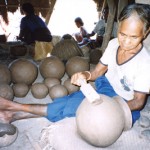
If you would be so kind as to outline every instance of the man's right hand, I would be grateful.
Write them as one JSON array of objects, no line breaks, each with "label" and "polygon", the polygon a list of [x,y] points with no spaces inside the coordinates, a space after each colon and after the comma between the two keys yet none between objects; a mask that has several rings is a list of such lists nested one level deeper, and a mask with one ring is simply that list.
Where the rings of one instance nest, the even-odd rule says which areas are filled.
[{"label": "man's right hand", "polygon": [[73,75],[72,75],[71,79],[71,83],[76,85],[81,86],[80,81],[83,80],[87,80],[85,81],[89,80],[90,76],[91,78],[91,73],[88,71],[84,71],[86,72],[80,72],[76,73]]}]

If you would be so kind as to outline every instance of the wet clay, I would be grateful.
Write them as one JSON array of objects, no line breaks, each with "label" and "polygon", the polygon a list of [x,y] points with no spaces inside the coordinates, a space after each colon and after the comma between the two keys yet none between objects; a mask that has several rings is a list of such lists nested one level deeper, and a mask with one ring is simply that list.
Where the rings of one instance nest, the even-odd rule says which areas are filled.
[{"label": "wet clay", "polygon": [[39,67],[40,72],[44,79],[51,77],[58,78],[56,79],[61,79],[63,76],[65,72],[65,67],[62,61],[58,58],[54,56],[50,56],[52,57],[48,57],[44,59],[41,63]]},{"label": "wet clay", "polygon": [[74,73],[90,70],[89,69],[90,66],[87,60],[81,57],[77,56],[71,58],[67,61],[66,66],[66,72],[70,78]]}]

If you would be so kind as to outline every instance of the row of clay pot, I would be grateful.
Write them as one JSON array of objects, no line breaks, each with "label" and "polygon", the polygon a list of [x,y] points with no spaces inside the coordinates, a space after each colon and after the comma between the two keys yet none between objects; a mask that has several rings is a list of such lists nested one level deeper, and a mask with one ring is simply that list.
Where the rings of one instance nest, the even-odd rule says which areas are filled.
[{"label": "row of clay pot", "polygon": [[45,98],[49,93],[49,97],[50,96],[52,100],[56,98],[62,97],[72,93],[79,90],[79,87],[71,84],[70,79],[65,80],[63,84],[61,84],[61,81],[59,79],[55,78],[47,78],[41,83],[34,83],[31,88],[31,92],[33,96],[34,97],[38,99],[40,99]]},{"label": "row of clay pot", "polygon": [[[43,85],[45,83],[34,83],[38,75],[38,67],[32,60],[22,59],[18,59],[14,61],[7,67],[6,65],[0,64],[0,84],[1,82],[0,90],[0,94],[1,96],[11,100],[13,99],[14,95],[17,97],[25,97],[27,94],[31,86],[31,91],[34,97],[37,98],[44,98],[48,93],[49,91],[49,95],[53,98],[59,97],[70,94],[72,90],[71,90],[67,88],[72,86],[69,84],[69,80],[65,82],[66,87],[63,87],[63,85],[55,87],[50,93],[49,90],[49,86],[48,88]],[[82,71],[89,70],[89,65],[88,61],[81,57],[77,56],[73,57],[68,60],[66,64],[64,64],[61,60],[54,56],[53,56],[46,58],[40,63],[39,67],[39,71],[46,83],[47,83],[49,79],[47,78],[56,78],[57,80],[61,80],[65,73],[65,71],[70,78],[74,73]],[[10,84],[13,83],[12,87],[13,89],[12,91]],[[36,96],[42,92],[41,96]],[[36,87],[40,87],[40,92],[39,92],[38,88]],[[5,97],[5,95],[10,95],[9,97]],[[61,92],[60,93],[61,89],[63,94],[60,94]],[[56,87],[57,89],[58,92],[56,92]],[[74,87],[73,84],[72,87]]]}]

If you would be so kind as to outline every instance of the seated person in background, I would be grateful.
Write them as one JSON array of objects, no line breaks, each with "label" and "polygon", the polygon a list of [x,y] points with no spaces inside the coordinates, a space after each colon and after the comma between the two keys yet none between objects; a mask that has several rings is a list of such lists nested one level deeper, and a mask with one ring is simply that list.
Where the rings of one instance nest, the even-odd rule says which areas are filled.
[{"label": "seated person in background", "polygon": [[[106,7],[103,11],[99,21],[97,23],[95,27],[91,33],[86,36],[91,37],[95,35],[96,33],[96,39],[95,41],[97,46],[101,46],[101,45],[103,41],[103,37],[105,33],[105,31],[107,24],[107,20],[109,11],[110,10]],[[117,31],[116,26],[117,28],[117,24],[118,23],[114,22],[114,26],[113,28],[112,35],[110,36],[114,37],[112,38],[117,37]]]},{"label": "seated person in background", "polygon": [[87,37],[88,32],[86,30],[83,26],[84,24],[81,18],[79,17],[78,16],[75,20],[76,27],[77,26],[80,30],[80,32],[78,33],[73,34],[75,35],[75,39],[77,40],[78,44],[78,45],[82,46],[80,45],[84,45],[89,42],[89,37]]},{"label": "seated person in background", "polygon": [[37,39],[37,41],[41,41],[50,42],[52,39],[51,33],[50,33],[49,29],[48,29],[46,24],[44,22],[39,16],[35,15],[34,10],[34,8],[32,4],[28,3],[24,3],[22,6],[22,11],[24,15],[25,13],[25,17],[22,18],[20,26],[20,32],[19,37],[16,38],[22,41],[27,43],[28,44],[34,43]]}]

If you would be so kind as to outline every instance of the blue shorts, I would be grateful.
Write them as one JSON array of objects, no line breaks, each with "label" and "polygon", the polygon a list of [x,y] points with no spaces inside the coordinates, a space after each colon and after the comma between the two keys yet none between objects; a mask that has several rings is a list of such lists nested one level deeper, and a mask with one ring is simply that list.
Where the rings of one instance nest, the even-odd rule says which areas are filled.
[{"label": "blue shorts", "polygon": [[[85,97],[82,93],[83,92],[80,91],[76,92],[67,96],[66,96],[59,98],[54,99],[54,101],[53,102],[48,104],[47,113],[47,114],[46,118],[51,121],[54,122],[58,121],[66,117],[74,117],[76,115],[76,111],[78,107],[82,101]],[[96,90],[99,94],[103,94],[108,96],[110,97],[117,96],[117,95],[114,90],[105,76],[100,76],[102,77],[97,78],[95,82]],[[136,120],[139,119],[140,115],[140,111],[132,111],[132,123],[135,123]]]}]

